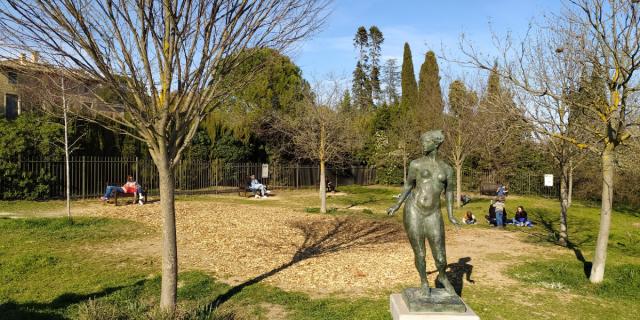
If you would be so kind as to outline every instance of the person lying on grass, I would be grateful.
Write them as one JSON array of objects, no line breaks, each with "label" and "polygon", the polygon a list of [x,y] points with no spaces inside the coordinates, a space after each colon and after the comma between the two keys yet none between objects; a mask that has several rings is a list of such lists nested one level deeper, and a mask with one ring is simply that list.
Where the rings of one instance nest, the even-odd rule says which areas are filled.
[{"label": "person lying on grass", "polygon": [[135,181],[130,174],[127,178],[127,182],[122,186],[115,186],[111,185],[106,187],[105,194],[99,199],[102,201],[107,201],[113,196],[114,192],[125,193],[134,193],[139,196],[138,204],[143,205],[144,203],[143,198],[144,191],[140,185]]}]

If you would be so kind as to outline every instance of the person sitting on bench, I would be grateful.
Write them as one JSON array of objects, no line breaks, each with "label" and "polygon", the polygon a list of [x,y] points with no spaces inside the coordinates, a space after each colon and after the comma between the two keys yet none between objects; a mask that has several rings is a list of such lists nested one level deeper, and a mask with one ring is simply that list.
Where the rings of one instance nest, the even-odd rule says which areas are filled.
[{"label": "person sitting on bench", "polygon": [[[251,175],[250,178],[251,179],[250,183],[249,188],[252,192],[256,193],[256,197],[259,197],[266,198],[267,191],[266,186],[262,184],[257,180],[255,175]],[[257,194],[258,190],[260,193],[260,195]]]},{"label": "person sitting on bench", "polygon": [[134,180],[132,176],[127,176],[127,181],[122,187],[118,186],[111,185],[106,187],[105,194],[99,199],[103,201],[108,201],[112,197],[114,192],[125,193],[135,193],[139,198],[139,204],[142,206],[144,197],[143,198],[144,191],[140,185]]}]

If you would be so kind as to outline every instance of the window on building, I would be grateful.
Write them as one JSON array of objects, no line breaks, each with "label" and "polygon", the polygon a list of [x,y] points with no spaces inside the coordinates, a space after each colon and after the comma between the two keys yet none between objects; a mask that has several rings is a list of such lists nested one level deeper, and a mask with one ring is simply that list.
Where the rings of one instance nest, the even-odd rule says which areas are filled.
[{"label": "window on building", "polygon": [[8,82],[11,84],[17,84],[17,73],[15,72],[10,71],[7,75],[8,79]]},{"label": "window on building", "polygon": [[10,120],[16,119],[19,113],[19,100],[17,95],[10,94],[6,94],[5,97],[5,117]]}]

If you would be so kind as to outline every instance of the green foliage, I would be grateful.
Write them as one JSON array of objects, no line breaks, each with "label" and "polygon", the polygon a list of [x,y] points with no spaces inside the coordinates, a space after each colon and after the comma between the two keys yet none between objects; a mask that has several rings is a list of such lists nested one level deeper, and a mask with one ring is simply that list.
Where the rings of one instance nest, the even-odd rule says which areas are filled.
[{"label": "green foliage", "polygon": [[62,140],[63,128],[49,117],[41,116],[31,113],[27,113],[12,121],[0,119],[0,167],[0,199],[39,199],[46,198],[49,194],[49,186],[54,178],[51,173],[42,168],[39,172],[23,172],[20,160],[25,159],[31,159],[44,161],[58,159],[62,156],[62,149],[55,145]]},{"label": "green foliage", "polygon": [[211,147],[211,159],[219,159],[227,163],[234,163],[252,161],[257,161],[259,162],[267,160],[263,150],[260,149],[260,145],[252,140],[244,142],[227,133],[217,137],[218,138]]},{"label": "green foliage", "polygon": [[419,75],[419,84],[418,113],[420,117],[424,122],[427,129],[434,129],[441,124],[444,109],[444,105],[440,83],[439,69],[434,52],[432,51],[428,51],[425,56],[425,60],[421,67]]},{"label": "green foliage", "polygon": [[[245,145],[242,149],[250,148],[252,152],[244,151],[237,151],[245,154],[250,153],[259,154],[265,150],[274,151],[269,156],[276,159],[280,156],[279,152],[288,148],[281,146],[288,141],[276,136],[271,136],[270,128],[273,123],[273,117],[280,113],[292,113],[303,98],[310,95],[310,85],[302,78],[302,71],[286,56],[272,49],[257,49],[244,52],[245,57],[243,63],[228,76],[230,85],[238,86],[232,79],[239,78],[247,78],[241,75],[250,74],[250,80],[247,84],[240,87],[235,94],[207,116],[202,126],[207,132],[214,146],[218,144],[218,140],[223,139],[222,144],[229,147],[231,140],[239,140]],[[235,155],[229,158],[237,159],[245,157]],[[225,138],[224,135],[231,135],[234,139]],[[216,156],[217,151],[212,150],[212,157]]]},{"label": "green foliage", "polygon": [[[251,74],[251,81],[239,89],[237,93],[233,95],[233,99],[229,99],[207,117],[203,125],[214,141],[220,132],[228,130],[237,138],[243,141],[247,141],[258,134],[257,130],[260,126],[262,119],[273,111],[281,111],[288,112],[293,110],[296,106],[310,90],[308,83],[302,77],[302,71],[286,56],[272,49],[257,49],[244,52],[245,57],[242,64],[229,75],[229,79],[234,79],[237,75]],[[229,85],[238,85],[233,83]]]},{"label": "green foliage", "polygon": [[404,46],[402,67],[401,68],[401,85],[402,91],[401,102],[400,104],[402,109],[406,109],[415,107],[418,101],[418,89],[415,76],[412,58],[411,50],[409,44],[405,42]]},{"label": "green foliage", "polygon": [[371,84],[365,68],[359,60],[353,73],[352,89],[354,101],[353,103],[356,110],[365,111],[369,110],[372,104],[371,95]]}]

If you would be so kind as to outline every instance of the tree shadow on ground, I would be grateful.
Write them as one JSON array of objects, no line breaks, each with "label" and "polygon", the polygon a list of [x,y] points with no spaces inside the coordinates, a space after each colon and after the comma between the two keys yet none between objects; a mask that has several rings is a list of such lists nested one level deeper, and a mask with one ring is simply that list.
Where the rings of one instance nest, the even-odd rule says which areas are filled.
[{"label": "tree shadow on ground", "polygon": [[[475,283],[475,281],[471,279],[471,275],[473,270],[473,265],[468,263],[472,259],[469,257],[463,257],[458,260],[458,262],[448,264],[446,273],[447,277],[453,286],[457,294],[462,298],[462,292],[465,280],[470,283]],[[442,288],[443,286],[440,282],[436,280],[436,288]],[[435,270],[426,272],[429,274],[437,273],[437,270]]]},{"label": "tree shadow on ground", "polygon": [[28,319],[33,320],[57,320],[68,319],[55,310],[64,310],[70,306],[87,300],[100,298],[111,294],[117,291],[130,287],[141,286],[147,280],[140,280],[132,284],[105,288],[100,291],[87,294],[65,293],[57,297],[49,303],[30,302],[22,303],[17,303],[12,301],[8,301],[0,304],[0,318],[8,320]]},{"label": "tree shadow on ground", "polygon": [[404,238],[404,232],[398,224],[390,221],[381,221],[348,217],[337,217],[331,220],[299,221],[289,224],[294,228],[298,229],[304,236],[304,240],[299,244],[290,261],[233,287],[212,301],[207,307],[215,308],[227,301],[247,287],[260,282],[302,261],[350,249],[367,247],[372,245],[398,241]]},{"label": "tree shadow on ground", "polygon": [[[592,266],[592,262],[586,260],[581,250],[581,246],[586,243],[590,243],[594,240],[592,235],[586,235],[584,238],[577,242],[572,241],[570,237],[565,247],[558,242],[560,238],[560,231],[555,227],[559,225],[560,218],[556,218],[550,219],[548,214],[543,214],[537,211],[535,213],[535,220],[547,233],[547,235],[531,232],[522,228],[522,231],[539,239],[558,246],[572,250],[577,260],[583,264],[583,271],[587,279],[590,275]],[[574,230],[578,230],[572,233],[579,233],[579,230],[587,229],[584,225],[585,223],[578,220],[572,223]]]},{"label": "tree shadow on ground", "polygon": [[370,197],[366,199],[356,200],[350,200],[349,203],[350,204],[343,208],[346,209],[350,209],[357,206],[362,205],[370,204],[382,201],[387,201],[387,199],[378,199],[374,197]]}]

